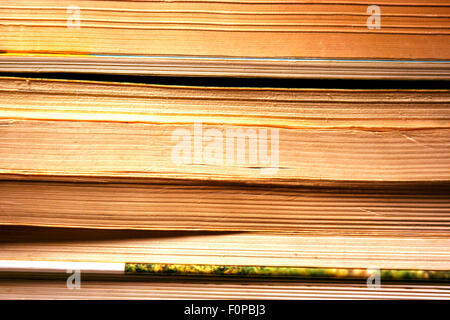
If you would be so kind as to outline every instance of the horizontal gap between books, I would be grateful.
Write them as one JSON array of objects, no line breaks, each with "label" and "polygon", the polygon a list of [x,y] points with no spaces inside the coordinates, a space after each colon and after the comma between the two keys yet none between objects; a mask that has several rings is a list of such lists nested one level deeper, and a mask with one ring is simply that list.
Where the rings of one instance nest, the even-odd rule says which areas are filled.
[{"label": "horizontal gap between books", "polygon": [[48,184],[63,185],[98,185],[103,187],[107,185],[118,186],[128,186],[132,185],[151,186],[164,186],[200,188],[204,189],[213,188],[227,188],[266,191],[264,190],[290,191],[295,190],[299,192],[318,192],[348,194],[362,194],[366,193],[375,194],[402,194],[427,195],[431,194],[438,195],[447,195],[450,191],[450,181],[444,181],[391,182],[373,181],[347,181],[340,183],[337,181],[317,181],[322,183],[313,184],[314,182],[295,185],[287,185],[280,183],[270,183],[269,181],[260,183],[247,183],[240,180],[216,180],[181,179],[161,178],[132,178],[110,177],[57,176],[23,175],[14,175],[0,174],[0,183],[34,183],[38,184],[43,182]]},{"label": "horizontal gap between books", "polygon": [[365,80],[357,79],[353,80],[347,79],[343,80],[331,79],[291,79],[269,78],[253,78],[211,77],[171,77],[167,76],[127,75],[105,74],[83,73],[22,73],[0,72],[0,77],[22,77],[38,79],[82,80],[87,81],[114,82],[167,85],[180,86],[236,87],[259,88],[299,88],[342,89],[448,89],[449,81],[429,80]]}]

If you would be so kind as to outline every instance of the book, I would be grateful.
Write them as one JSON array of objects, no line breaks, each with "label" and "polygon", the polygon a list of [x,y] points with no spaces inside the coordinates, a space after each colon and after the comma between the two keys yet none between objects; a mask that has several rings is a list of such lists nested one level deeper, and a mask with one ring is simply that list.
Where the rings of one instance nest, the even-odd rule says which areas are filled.
[{"label": "book", "polygon": [[117,277],[102,280],[85,277],[80,288],[76,290],[69,290],[66,285],[66,280],[54,276],[50,277],[14,277],[4,278],[0,276],[0,299],[5,300],[16,298],[38,300],[77,300],[95,300],[154,299],[158,300],[171,299],[234,300],[296,300],[349,299],[353,300],[370,299],[380,299],[384,300],[396,299],[417,300],[422,299],[447,300],[450,293],[447,285],[413,284],[386,284],[376,290],[367,287],[365,283],[339,283],[329,282],[309,283],[292,281],[286,282],[250,281],[240,282],[201,280],[172,279],[150,278],[142,279]]},{"label": "book", "polygon": [[2,33],[0,67],[2,71],[27,71],[106,72],[139,74],[267,77],[322,78],[346,78],[449,79],[449,8],[446,1],[398,1],[394,4],[389,1],[378,1],[376,5],[367,0],[338,2],[326,1],[169,1],[74,1],[36,0],[23,3],[4,0],[0,2],[0,13]]},{"label": "book", "polygon": [[0,225],[18,225],[115,229],[178,230],[241,231],[258,231],[315,236],[326,235],[383,236],[446,237],[450,228],[448,188],[433,188],[405,189],[307,188],[229,185],[209,185],[181,183],[130,183],[38,181],[0,181],[2,215],[0,215]]},{"label": "book", "polygon": [[366,186],[376,182],[382,185],[448,184],[450,179],[448,137],[450,133],[449,90],[377,90],[233,88],[159,86],[100,82],[44,80],[24,78],[1,78],[0,93],[3,104],[1,109],[0,174],[4,177],[22,176],[28,178],[45,176],[51,179],[60,177],[82,179],[120,179],[128,181],[184,180],[303,186]]},{"label": "book", "polygon": [[371,268],[388,269],[430,270],[441,271],[449,270],[450,258],[450,241],[447,236],[434,237],[361,235],[357,236],[315,234],[310,235],[294,234],[282,234],[274,232],[244,232],[234,231],[222,232],[192,231],[118,230],[75,228],[0,226],[0,261],[41,261],[109,263],[148,263],[171,264],[265,266],[276,267],[349,268],[366,270]]}]

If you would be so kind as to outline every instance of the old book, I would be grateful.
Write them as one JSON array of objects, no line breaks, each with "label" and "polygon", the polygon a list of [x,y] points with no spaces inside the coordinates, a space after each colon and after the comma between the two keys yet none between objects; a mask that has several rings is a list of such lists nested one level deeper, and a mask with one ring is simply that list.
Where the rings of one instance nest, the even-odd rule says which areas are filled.
[{"label": "old book", "polygon": [[279,282],[265,280],[232,282],[228,281],[192,280],[151,278],[143,279],[116,277],[101,280],[97,279],[84,279],[80,288],[76,290],[67,290],[66,278],[35,278],[26,278],[14,276],[3,277],[0,276],[0,300],[15,299],[52,300],[65,299],[99,300],[146,299],[249,299],[255,300],[268,299],[274,300],[309,299],[384,299],[431,299],[448,300],[450,293],[447,285],[423,284],[417,283],[409,284],[384,284],[378,289],[368,288],[365,283],[308,282],[301,281]]},{"label": "old book", "polygon": [[450,239],[446,236],[423,238],[411,236],[379,236],[311,235],[279,234],[271,232],[236,232],[175,231],[123,230],[109,230],[64,228],[0,226],[0,260],[35,261],[122,263],[132,262],[137,263],[235,265],[253,265],[277,267],[349,268],[360,269],[377,268],[381,269],[442,270],[450,270]]},{"label": "old book", "polygon": [[360,90],[185,87],[77,81],[0,78],[0,97],[3,102],[0,111],[0,174],[4,177],[44,177],[52,179],[60,177],[115,179],[120,178],[133,182],[163,179],[307,186],[357,186],[377,183],[388,185],[446,184],[450,181],[449,117],[450,90]]},{"label": "old book", "polygon": [[260,231],[280,233],[293,233],[313,236],[328,235],[428,237],[447,236],[450,229],[450,200],[448,196],[449,188],[439,189],[427,187],[403,190],[389,189],[296,188],[276,187],[158,183],[145,184],[60,182],[36,181],[0,181],[0,211],[0,224],[118,229],[191,230],[240,231]]},{"label": "old book", "polygon": [[141,74],[189,75],[348,78],[372,78],[449,79],[449,21],[450,8],[446,1],[398,1],[394,4],[387,0],[379,1],[375,5],[370,1],[258,1],[71,1],[39,0],[23,2],[4,0],[0,2],[0,30],[3,36],[0,45],[0,71],[32,71],[107,72]]}]

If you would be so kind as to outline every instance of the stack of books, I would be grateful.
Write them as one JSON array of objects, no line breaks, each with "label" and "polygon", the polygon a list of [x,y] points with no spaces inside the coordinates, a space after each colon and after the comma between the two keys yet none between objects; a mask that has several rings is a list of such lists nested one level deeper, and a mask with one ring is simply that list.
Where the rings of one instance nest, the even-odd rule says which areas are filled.
[{"label": "stack of books", "polygon": [[450,76],[450,6],[444,2],[378,1],[378,6],[365,1],[59,1],[39,0],[22,2],[0,1],[0,101],[0,298],[80,299],[163,298],[269,299],[328,298],[450,298],[450,90],[446,87]]}]

